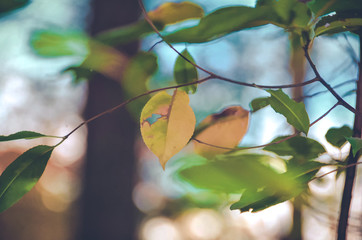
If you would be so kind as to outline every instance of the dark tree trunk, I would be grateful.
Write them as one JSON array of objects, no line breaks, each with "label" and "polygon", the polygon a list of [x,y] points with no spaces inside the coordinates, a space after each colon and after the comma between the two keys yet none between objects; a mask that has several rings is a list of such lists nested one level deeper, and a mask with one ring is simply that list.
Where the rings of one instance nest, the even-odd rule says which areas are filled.
[{"label": "dark tree trunk", "polygon": [[[132,192],[135,166],[134,145],[134,138],[136,131],[136,124],[126,110],[122,109],[97,119],[88,125],[88,147],[85,165],[83,194],[81,198],[81,221],[77,239],[91,240],[96,239],[105,239],[109,240],[118,239],[135,239],[135,216],[136,210],[132,201]],[[127,24],[136,20],[140,12],[136,0],[93,0],[93,21],[90,30],[93,35],[103,30]],[[124,101],[120,85],[116,82],[100,75],[95,75],[89,82],[89,95],[85,115],[86,120],[99,113]],[[134,43],[120,50],[130,55],[136,53],[137,47]]]}]

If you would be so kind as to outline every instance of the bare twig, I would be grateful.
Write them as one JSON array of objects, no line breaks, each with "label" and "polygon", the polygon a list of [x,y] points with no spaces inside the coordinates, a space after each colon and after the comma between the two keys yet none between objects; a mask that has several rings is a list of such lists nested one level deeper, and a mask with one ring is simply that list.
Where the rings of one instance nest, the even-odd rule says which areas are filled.
[{"label": "bare twig", "polygon": [[337,99],[339,103],[352,112],[356,114],[357,113],[355,109],[349,104],[341,97],[339,95],[321,76],[318,71],[309,54],[308,49],[308,45],[310,44],[306,44],[304,47],[305,57],[306,57],[308,62],[312,69],[318,79],[319,82],[326,87],[331,94]]}]

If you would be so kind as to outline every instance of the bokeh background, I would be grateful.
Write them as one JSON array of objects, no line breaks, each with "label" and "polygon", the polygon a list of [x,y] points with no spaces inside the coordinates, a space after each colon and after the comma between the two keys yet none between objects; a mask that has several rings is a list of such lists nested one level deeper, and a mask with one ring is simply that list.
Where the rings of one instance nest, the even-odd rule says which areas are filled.
[{"label": "bokeh background", "polygon": [[[223,196],[195,189],[175,178],[174,173],[182,160],[192,149],[188,148],[174,157],[163,171],[154,155],[148,151],[140,138],[137,121],[125,108],[93,122],[86,127],[80,129],[55,150],[43,176],[33,190],[11,208],[0,214],[0,239],[72,240],[77,239],[207,240],[222,239],[287,239],[292,227],[293,206],[288,201],[258,213],[242,213],[229,210],[229,204],[239,196]],[[125,100],[120,84],[96,73],[90,80],[74,84],[71,73],[60,73],[66,68],[81,61],[80,57],[44,58],[35,54],[29,43],[32,32],[41,29],[53,29],[83,31],[91,35],[110,28],[131,23],[140,18],[141,12],[137,1],[85,0],[74,1],[66,0],[34,0],[25,7],[0,18],[0,121],[0,135],[6,135],[22,130],[29,130],[61,136],[66,134],[81,122]],[[221,39],[201,44],[175,44],[178,50],[188,49],[198,64],[223,76],[251,83],[274,84],[290,83],[288,36],[283,30],[269,25],[231,34]],[[321,74],[353,106],[359,48],[357,37],[350,34],[338,34],[332,37],[320,37],[313,45],[312,56]],[[335,174],[330,174],[321,180],[311,183],[310,205],[302,208],[303,220],[302,229],[305,239],[334,239],[343,179],[335,180]],[[241,105],[246,109],[253,98],[266,95],[261,90],[236,86],[215,81],[200,85],[197,93],[191,96],[191,105],[199,122],[207,116],[231,105]],[[241,144],[247,146],[265,144],[278,136],[292,133],[293,129],[287,126],[283,117],[266,108],[252,115],[248,132]],[[348,145],[340,150],[329,145],[324,138],[325,132],[332,126],[352,125],[353,115],[341,107],[337,108],[326,117],[312,127],[309,136],[322,142],[329,152],[329,156],[322,156],[321,160],[342,159],[348,152]],[[153,87],[161,87],[173,82],[173,66],[177,56],[166,44],[160,43],[152,49],[158,56],[159,70],[151,80]],[[304,88],[304,94],[308,96],[305,101],[312,122],[336,103],[333,96],[316,83]],[[38,140],[22,140],[0,144],[0,171],[24,151],[38,144],[55,144],[54,140],[42,139]],[[351,239],[361,239],[362,205],[362,194],[354,194],[350,225]],[[238,5],[255,6],[255,1],[226,0],[220,1],[214,0],[204,1],[193,1],[203,7],[206,13],[225,6]],[[126,56],[131,57],[140,49],[148,51],[159,39],[155,34],[120,49]],[[149,0],[144,2],[147,10],[153,10],[165,0]],[[356,180],[355,192],[362,192],[361,177]],[[306,81],[314,77],[312,71],[307,68]],[[322,168],[321,173],[332,169]],[[171,26],[164,31],[173,31]]]}]

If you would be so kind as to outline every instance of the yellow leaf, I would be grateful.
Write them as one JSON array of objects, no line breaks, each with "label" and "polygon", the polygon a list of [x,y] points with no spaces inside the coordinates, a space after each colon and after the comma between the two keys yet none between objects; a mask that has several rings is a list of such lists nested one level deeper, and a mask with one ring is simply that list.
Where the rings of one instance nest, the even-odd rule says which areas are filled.
[{"label": "yellow leaf", "polygon": [[148,12],[148,15],[152,21],[159,22],[160,22],[166,25],[168,24],[172,24],[185,20],[195,18],[199,18],[203,17],[204,13],[203,9],[199,6],[196,4],[190,2],[186,2],[176,3],[168,2],[163,4],[156,9],[152,11]]},{"label": "yellow leaf", "polygon": [[141,114],[140,125],[141,123],[141,133],[144,141],[148,148],[158,157],[163,169],[165,169],[165,165],[169,159],[181,150],[189,141],[194,131],[196,121],[194,113],[192,109],[189,105],[189,96],[183,91],[179,90],[175,90],[172,96],[165,91],[160,92],[151,98],[144,107]]},{"label": "yellow leaf", "polygon": [[195,142],[195,149],[196,153],[208,158],[228,151],[227,149],[224,149],[206,145],[205,143],[226,148],[232,148],[236,147],[246,133],[248,128],[249,116],[249,112],[241,107],[239,106],[233,106],[227,108],[219,114],[214,114],[207,117],[199,124],[199,129],[201,129],[200,133],[196,135],[196,139],[204,143]]}]

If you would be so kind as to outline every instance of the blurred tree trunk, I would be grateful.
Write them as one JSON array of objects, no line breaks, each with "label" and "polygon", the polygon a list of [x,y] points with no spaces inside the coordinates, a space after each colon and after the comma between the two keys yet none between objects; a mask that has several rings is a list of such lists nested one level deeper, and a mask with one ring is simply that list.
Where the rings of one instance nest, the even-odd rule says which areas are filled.
[{"label": "blurred tree trunk", "polygon": [[[86,240],[97,239],[135,239],[135,216],[136,210],[132,201],[132,192],[135,166],[134,145],[134,139],[136,131],[136,124],[125,109],[121,109],[98,119],[88,125],[88,146],[83,181],[84,187],[80,202],[81,206],[80,227],[77,238]],[[140,13],[137,1],[131,0],[93,0],[92,7],[93,11],[92,22],[90,29],[92,35],[104,30],[127,24],[136,20]],[[100,75],[95,75],[89,82],[89,95],[85,115],[87,119],[123,101],[121,86],[116,82]],[[133,44],[118,50],[130,55],[134,54],[137,50],[137,44]]]}]

